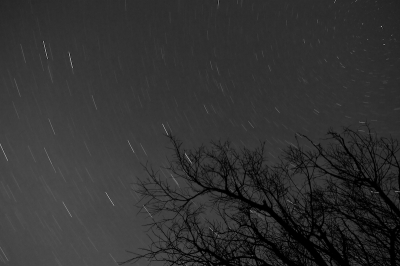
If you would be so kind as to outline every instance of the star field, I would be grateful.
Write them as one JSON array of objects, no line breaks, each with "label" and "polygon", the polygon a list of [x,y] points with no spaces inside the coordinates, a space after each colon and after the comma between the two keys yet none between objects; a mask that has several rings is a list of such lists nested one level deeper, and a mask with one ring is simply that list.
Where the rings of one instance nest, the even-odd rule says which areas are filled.
[{"label": "star field", "polygon": [[400,58],[398,4],[394,1],[284,0],[258,1],[248,0],[166,1],[100,0],[74,1],[6,0],[0,9],[0,265],[114,265],[131,257],[124,250],[134,250],[148,241],[142,226],[147,215],[138,215],[134,205],[139,200],[131,183],[145,176],[141,164],[149,161],[155,167],[165,165],[170,154],[165,131],[173,132],[189,149],[212,140],[229,139],[238,147],[255,147],[259,139],[267,141],[269,160],[274,161],[285,147],[292,143],[297,131],[314,138],[322,137],[329,128],[357,124],[368,119],[379,134],[399,136],[400,92],[399,62]]}]

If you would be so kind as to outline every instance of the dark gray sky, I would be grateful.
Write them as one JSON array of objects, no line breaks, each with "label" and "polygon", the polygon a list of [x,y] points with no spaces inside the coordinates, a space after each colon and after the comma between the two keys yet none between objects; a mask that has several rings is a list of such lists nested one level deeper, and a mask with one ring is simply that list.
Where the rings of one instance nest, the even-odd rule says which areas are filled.
[{"label": "dark gray sky", "polygon": [[0,216],[0,265],[117,265],[114,260],[121,261],[130,258],[124,250],[133,250],[147,241],[141,227],[145,216],[138,216],[133,205],[137,200],[128,183],[144,175],[139,162],[151,161],[156,166],[165,164],[168,144],[163,136],[164,127],[170,130],[190,148],[217,139],[229,139],[239,147],[255,145],[259,139],[268,141],[268,157],[273,160],[292,140],[296,131],[318,138],[329,128],[358,123],[368,119],[380,134],[398,136],[400,127],[399,68],[399,9],[395,1],[276,0],[266,1],[226,0],[213,1],[125,0],[62,1],[4,0],[0,5]]}]

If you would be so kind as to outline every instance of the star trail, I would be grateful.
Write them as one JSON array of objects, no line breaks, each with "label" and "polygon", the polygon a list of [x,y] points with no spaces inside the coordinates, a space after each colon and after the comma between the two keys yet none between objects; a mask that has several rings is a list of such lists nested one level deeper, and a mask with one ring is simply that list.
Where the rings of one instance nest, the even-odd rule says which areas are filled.
[{"label": "star trail", "polygon": [[[213,140],[231,140],[236,147],[254,147],[261,140],[266,140],[269,159],[273,162],[285,147],[293,143],[296,131],[314,138],[322,137],[328,129],[370,121],[375,130],[384,135],[399,136],[400,84],[399,10],[396,1],[279,0],[186,0],[90,0],[82,1],[4,0],[0,7],[0,265],[114,265],[130,257],[124,250],[134,250],[149,242],[141,225],[153,214],[139,214],[134,206],[139,200],[132,182],[145,176],[141,163],[149,162],[156,168],[166,164],[170,151],[164,134],[173,133],[190,149]],[[163,170],[161,174],[179,184],[173,176]]]}]

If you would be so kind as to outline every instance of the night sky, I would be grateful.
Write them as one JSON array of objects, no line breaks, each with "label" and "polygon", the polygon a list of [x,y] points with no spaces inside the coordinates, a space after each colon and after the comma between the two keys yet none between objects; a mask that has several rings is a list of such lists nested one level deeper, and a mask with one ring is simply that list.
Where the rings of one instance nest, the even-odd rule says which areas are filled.
[{"label": "night sky", "polygon": [[323,136],[329,128],[357,124],[368,119],[379,134],[399,136],[400,130],[400,49],[399,45],[400,21],[397,1],[281,0],[248,1],[244,0],[182,1],[168,0],[70,0],[66,1],[2,0],[0,7],[0,265],[96,265],[114,265],[131,257],[124,250],[133,250],[148,242],[141,224],[148,222],[146,215],[138,215],[134,206],[139,200],[129,184],[145,176],[141,164],[148,160],[156,168],[166,164],[170,145],[164,134],[166,128],[183,141],[187,149],[216,140],[231,140],[236,147],[254,147],[260,139],[267,141],[268,157],[272,162],[293,141],[296,131],[314,138]]}]

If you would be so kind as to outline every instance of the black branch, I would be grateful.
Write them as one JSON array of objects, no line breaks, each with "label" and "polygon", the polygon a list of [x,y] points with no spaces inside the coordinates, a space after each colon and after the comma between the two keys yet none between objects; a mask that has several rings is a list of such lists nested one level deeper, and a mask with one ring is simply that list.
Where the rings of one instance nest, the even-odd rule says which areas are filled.
[{"label": "black branch", "polygon": [[[147,225],[151,244],[137,253],[130,252],[135,256],[119,265],[146,259],[149,263],[161,262],[165,265],[188,265],[265,266],[288,265],[292,266],[309,265],[386,265],[391,266],[400,265],[400,180],[399,147],[397,139],[378,137],[367,123],[355,129],[346,126],[340,134],[330,129],[326,138],[316,143],[306,136],[298,133],[296,145],[289,146],[280,157],[278,163],[271,164],[267,161],[264,141],[255,149],[237,149],[228,141],[211,142],[210,147],[202,146],[193,150],[186,150],[175,136],[167,134],[174,154],[167,167],[161,169],[162,175],[148,165],[143,165],[148,177],[138,179],[136,192],[142,196],[138,206],[150,216],[151,222]],[[303,146],[299,142],[310,144]]]}]

